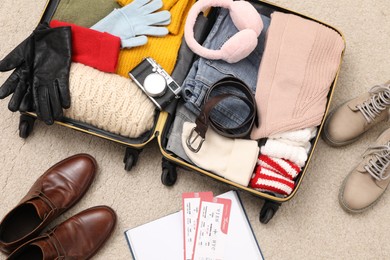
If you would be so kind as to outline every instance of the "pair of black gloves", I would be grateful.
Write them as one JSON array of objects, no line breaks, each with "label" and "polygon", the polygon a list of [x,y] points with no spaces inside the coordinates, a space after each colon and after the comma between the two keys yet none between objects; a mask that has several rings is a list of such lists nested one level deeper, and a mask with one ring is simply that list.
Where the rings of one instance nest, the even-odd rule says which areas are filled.
[{"label": "pair of black gloves", "polygon": [[13,94],[8,105],[9,110],[14,111],[34,111],[41,120],[50,125],[56,120],[61,119],[63,115],[63,109],[70,108],[69,78],[69,74],[71,62],[71,27],[66,27],[51,28],[45,23],[39,25],[28,38],[21,43],[0,62],[0,72],[14,70],[13,72],[0,88],[0,100],[12,94]]}]

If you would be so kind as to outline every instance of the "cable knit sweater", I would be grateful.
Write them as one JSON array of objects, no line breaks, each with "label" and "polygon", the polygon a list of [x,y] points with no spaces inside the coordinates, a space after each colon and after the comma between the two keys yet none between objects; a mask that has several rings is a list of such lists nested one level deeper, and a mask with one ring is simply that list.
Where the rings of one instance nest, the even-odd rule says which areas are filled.
[{"label": "cable knit sweater", "polygon": [[70,79],[71,107],[64,112],[65,117],[89,124],[98,128],[109,132],[127,137],[134,138],[138,137],[153,127],[154,121],[155,106],[139,88],[133,82],[128,79],[115,74],[105,73],[79,63],[72,63],[70,73]]}]

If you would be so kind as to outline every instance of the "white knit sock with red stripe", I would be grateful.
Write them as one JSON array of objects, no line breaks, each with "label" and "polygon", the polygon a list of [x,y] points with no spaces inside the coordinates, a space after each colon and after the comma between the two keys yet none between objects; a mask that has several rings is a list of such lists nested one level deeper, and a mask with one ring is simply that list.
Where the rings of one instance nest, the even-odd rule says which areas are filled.
[{"label": "white knit sock with red stripe", "polygon": [[282,175],[292,180],[296,178],[296,176],[300,173],[301,169],[298,165],[288,160],[268,156],[264,155],[260,155],[258,159],[258,160],[257,164],[263,167],[273,170],[273,171]]},{"label": "white knit sock with red stripe", "polygon": [[272,170],[258,165],[256,168],[252,178],[250,182],[250,187],[257,190],[264,192],[269,192],[276,193],[287,196],[291,194],[295,186],[295,182],[285,177],[280,174],[276,173]]}]

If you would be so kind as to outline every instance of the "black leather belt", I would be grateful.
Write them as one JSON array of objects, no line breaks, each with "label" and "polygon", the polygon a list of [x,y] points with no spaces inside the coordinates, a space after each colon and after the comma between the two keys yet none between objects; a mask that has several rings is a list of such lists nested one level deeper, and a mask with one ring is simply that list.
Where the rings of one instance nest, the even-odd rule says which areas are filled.
[{"label": "black leather belt", "polygon": [[[220,80],[211,87],[206,94],[203,106],[199,115],[196,119],[196,127],[193,128],[186,142],[189,149],[194,152],[198,152],[200,149],[205,139],[205,134],[210,124],[214,131],[220,135],[231,138],[244,138],[248,137],[252,129],[254,123],[257,122],[257,113],[255,97],[249,87],[242,81],[236,78],[229,77]],[[227,128],[212,120],[210,116],[212,109],[222,101],[232,97],[242,100],[248,107],[250,111],[247,117],[242,124],[232,128]],[[230,88],[234,88],[244,94],[243,96],[227,93],[210,97],[212,92],[221,87]],[[192,145],[200,137],[202,138],[198,146],[194,148]]]}]

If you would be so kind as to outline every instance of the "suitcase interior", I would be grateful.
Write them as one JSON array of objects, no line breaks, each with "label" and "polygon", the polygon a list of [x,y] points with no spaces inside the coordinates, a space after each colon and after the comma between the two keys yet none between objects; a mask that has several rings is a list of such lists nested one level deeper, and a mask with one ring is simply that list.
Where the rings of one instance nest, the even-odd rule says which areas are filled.
[{"label": "suitcase interior", "polygon": [[[155,117],[155,121],[153,129],[145,133],[138,138],[128,138],[105,131],[84,123],[71,120],[66,118],[61,121],[56,123],[66,127],[126,145],[132,148],[140,149],[156,137],[163,157],[162,181],[165,185],[169,186],[173,185],[176,180],[176,166],[191,170],[202,175],[209,177],[229,185],[234,189],[244,191],[256,196],[277,204],[290,200],[296,193],[302,181],[314,152],[323,126],[324,120],[328,112],[333,93],[336,86],[342,60],[341,56],[339,67],[334,80],[329,90],[325,113],[315,138],[311,141],[312,145],[306,164],[302,169],[295,181],[296,183],[295,188],[290,195],[284,197],[280,197],[270,193],[261,192],[251,188],[243,186],[200,168],[183,160],[172,153],[166,150],[167,141],[169,137],[168,133],[174,119],[177,102],[171,103],[165,111],[158,112]],[[333,27],[315,19],[265,1],[260,1],[250,0],[263,14],[269,16],[272,12],[277,11],[294,14],[317,22],[331,28],[340,34],[345,42],[344,37],[337,29]],[[40,22],[50,21],[57,7],[60,0],[48,0],[44,13],[41,18]],[[34,113],[28,112],[21,115],[32,117],[37,117]],[[210,12],[208,18],[212,20],[213,12]],[[163,182],[168,178],[170,181]]]},{"label": "suitcase interior", "polygon": [[[144,146],[155,138],[157,126],[161,120],[160,113],[156,108],[153,127],[148,131],[144,133],[140,136],[136,138],[132,138],[109,132],[98,128],[92,125],[82,122],[78,121],[68,118],[64,118],[60,121],[55,121],[55,123],[72,129],[96,136],[105,139],[122,144],[130,148],[138,149],[142,149]],[[61,0],[48,0],[40,21],[40,23],[45,22],[50,22]],[[27,113],[22,113],[21,120],[19,127],[20,129],[23,121],[27,121],[28,128],[32,128],[33,122],[31,124],[29,117],[34,119],[38,116],[33,112],[25,112]],[[28,129],[27,131],[32,131],[32,129]]]},{"label": "suitcase interior", "polygon": [[[170,111],[163,111],[161,117],[164,117],[165,124],[163,124],[161,129],[157,129],[159,133],[158,137],[161,153],[168,162],[164,170],[164,163],[163,162],[162,182],[166,185],[172,184],[168,182],[164,183],[164,179],[170,178],[175,180],[176,176],[169,176],[177,174],[174,168],[176,165],[181,167],[209,177],[227,184],[231,186],[234,189],[246,191],[253,195],[266,199],[266,201],[274,202],[278,204],[290,200],[296,193],[302,181],[315,150],[316,145],[320,136],[325,118],[328,113],[329,108],[332,97],[337,81],[340,70],[342,59],[341,57],[337,72],[333,82],[329,90],[327,98],[326,109],[322,120],[315,137],[311,142],[312,144],[307,161],[305,165],[298,176],[295,180],[295,187],[291,194],[285,197],[279,197],[274,194],[262,192],[249,187],[243,186],[212,173],[187,162],[167,150],[166,148],[169,137],[168,133],[174,119],[174,110]],[[263,14],[269,16],[272,12],[277,11],[294,14],[310,20],[312,20],[331,28],[341,35],[345,43],[344,37],[340,31],[333,27],[315,19],[264,1],[256,1],[254,0],[249,2],[251,2],[259,7]],[[345,48],[342,54],[343,57]]]}]

